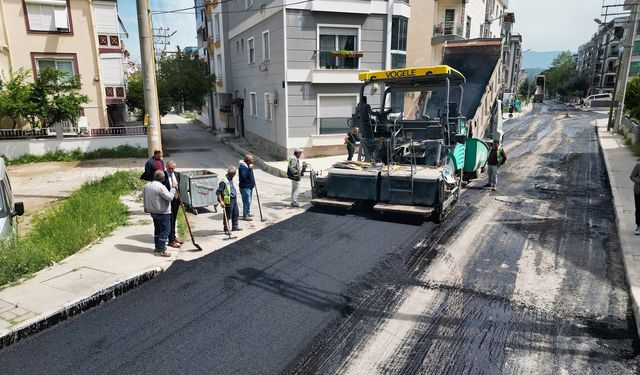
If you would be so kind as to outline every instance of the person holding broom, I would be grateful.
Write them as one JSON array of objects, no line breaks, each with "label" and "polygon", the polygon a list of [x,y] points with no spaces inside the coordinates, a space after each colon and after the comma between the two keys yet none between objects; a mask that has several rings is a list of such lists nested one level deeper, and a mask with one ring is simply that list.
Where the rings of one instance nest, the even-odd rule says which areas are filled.
[{"label": "person holding broom", "polygon": [[227,174],[222,178],[216,191],[217,199],[223,211],[223,226],[225,234],[230,235],[228,220],[230,219],[232,224],[231,231],[239,231],[241,230],[238,225],[239,213],[237,202],[237,191],[233,183],[233,179],[237,172],[237,167],[231,166],[227,169]]}]

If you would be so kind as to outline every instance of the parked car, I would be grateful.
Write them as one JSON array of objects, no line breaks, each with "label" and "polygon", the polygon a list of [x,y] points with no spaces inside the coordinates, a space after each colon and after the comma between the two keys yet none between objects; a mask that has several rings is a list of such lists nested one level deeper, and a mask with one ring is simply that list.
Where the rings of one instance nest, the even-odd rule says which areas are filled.
[{"label": "parked car", "polygon": [[583,100],[583,105],[586,107],[591,107],[592,105],[592,101],[604,102],[613,100],[612,99],[612,94],[610,93],[607,93],[603,94],[598,94],[589,96]]},{"label": "parked car", "polygon": [[16,216],[20,216],[24,214],[24,206],[22,202],[16,202],[14,203],[11,186],[5,164],[4,159],[0,158],[0,240],[8,238],[15,235],[17,222],[15,219]]}]

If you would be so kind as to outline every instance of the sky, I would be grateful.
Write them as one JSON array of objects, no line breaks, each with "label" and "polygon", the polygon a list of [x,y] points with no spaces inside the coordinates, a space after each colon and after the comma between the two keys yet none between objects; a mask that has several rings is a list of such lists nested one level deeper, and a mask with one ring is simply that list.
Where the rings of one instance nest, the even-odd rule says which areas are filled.
[{"label": "sky", "polygon": [[[568,51],[577,52],[578,47],[588,41],[597,30],[597,25],[593,18],[605,19],[601,15],[602,0],[509,0],[509,9],[515,13],[514,32],[519,32],[523,37],[523,50],[531,49],[538,52],[547,51]],[[609,4],[616,3],[616,0],[605,0]]]},{"label": "sky", "polygon": [[[176,31],[176,34],[170,39],[171,45],[167,46],[167,51],[174,51],[178,45],[182,48],[197,45],[196,34],[196,30],[195,11],[188,11],[184,12],[152,16],[153,28],[170,28],[171,32]],[[136,0],[118,0],[118,8],[119,14],[129,34],[129,38],[124,40],[131,55],[131,59],[136,63],[140,63],[140,58],[136,4]],[[180,9],[194,6],[194,0],[151,0],[151,11]]]},{"label": "sky", "polygon": [[[579,46],[589,40],[592,34],[597,31],[597,25],[592,19],[597,18],[605,19],[601,16],[602,0],[509,0],[509,9],[515,13],[516,19],[514,31],[523,35],[523,50],[531,49],[538,52],[547,51],[560,51],[569,50],[575,53]],[[196,46],[196,37],[195,12],[184,12],[153,16],[154,27],[167,27],[177,32],[171,39],[171,45],[166,48],[173,51],[177,47]],[[131,58],[137,63],[140,63],[139,46],[135,0],[118,0],[119,12],[130,36],[125,42],[131,54]],[[151,0],[152,10],[168,10],[192,7],[194,0]],[[604,0],[608,3],[619,2],[623,0]]]}]

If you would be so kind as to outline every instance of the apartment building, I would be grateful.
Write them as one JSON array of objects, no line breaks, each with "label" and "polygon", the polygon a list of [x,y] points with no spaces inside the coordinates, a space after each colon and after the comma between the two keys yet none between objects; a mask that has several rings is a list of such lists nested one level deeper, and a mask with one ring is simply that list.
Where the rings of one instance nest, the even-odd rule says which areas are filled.
[{"label": "apartment building", "polygon": [[[348,129],[347,123],[355,109],[360,83],[356,78],[361,71],[406,67],[407,35],[411,9],[408,0],[318,0],[307,2],[275,0],[269,1],[242,0],[230,2],[209,0],[198,2],[202,11],[197,17],[201,52],[216,83],[209,102],[209,121],[219,131],[233,131],[274,154],[283,157],[296,147],[304,147],[306,155],[344,153],[343,139]],[[380,103],[369,103],[374,107]]]},{"label": "apartment building", "polygon": [[598,32],[594,34],[590,41],[579,47],[577,59],[577,68],[582,76],[587,77],[590,87],[587,94],[589,95],[613,92],[619,63],[622,56],[622,48],[624,41],[628,36],[624,29],[628,23],[628,17],[618,17],[606,23],[601,23],[598,27]]},{"label": "apartment building", "polygon": [[522,53],[522,36],[519,34],[512,34],[509,32],[505,39],[505,50],[503,56],[503,64],[504,68],[503,75],[503,91],[509,93],[516,93],[518,89],[518,85],[520,81],[520,77]]},{"label": "apartment building", "polygon": [[90,102],[84,105],[82,116],[87,120],[90,127],[105,127],[123,119],[126,114],[126,98],[124,77],[125,49],[121,37],[124,29],[118,15],[116,1],[69,0],[1,0],[0,5],[0,18],[2,25],[0,32],[0,68],[4,75],[8,74],[8,70],[28,69],[35,77],[41,69],[55,68],[81,77],[81,92],[90,98]]},{"label": "apartment building", "polygon": [[409,22],[408,53],[408,64],[413,66],[438,64],[442,61],[443,47],[447,41],[468,39],[487,38],[498,38],[504,35],[505,14],[508,7],[508,1],[504,0],[422,0],[411,3],[412,13],[421,17],[413,17]]}]

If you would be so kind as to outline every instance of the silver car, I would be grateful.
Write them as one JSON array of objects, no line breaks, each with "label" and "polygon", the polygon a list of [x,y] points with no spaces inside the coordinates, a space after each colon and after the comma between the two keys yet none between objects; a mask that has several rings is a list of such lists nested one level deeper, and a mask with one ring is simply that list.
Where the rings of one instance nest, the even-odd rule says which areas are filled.
[{"label": "silver car", "polygon": [[0,241],[15,235],[16,231],[16,222],[15,217],[23,215],[24,211],[24,206],[22,202],[15,202],[14,204],[9,178],[5,166],[4,159],[0,158]]}]

